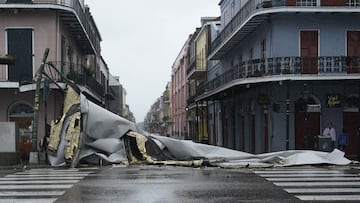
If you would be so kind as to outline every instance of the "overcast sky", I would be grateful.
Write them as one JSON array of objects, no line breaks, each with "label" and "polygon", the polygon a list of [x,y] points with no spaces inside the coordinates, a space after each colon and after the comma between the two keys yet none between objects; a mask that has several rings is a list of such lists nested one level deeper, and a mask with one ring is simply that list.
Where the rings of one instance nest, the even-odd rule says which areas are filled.
[{"label": "overcast sky", "polygon": [[189,35],[193,33],[197,27],[201,26],[200,17],[205,17],[220,16],[219,0],[85,0],[85,4],[89,5],[92,14],[102,37],[102,55],[108,65],[111,74],[120,77],[120,82],[127,91],[127,103],[134,114],[137,122],[142,122],[146,114],[157,98],[161,96],[165,89],[167,82],[171,80],[171,71],[172,65]]}]

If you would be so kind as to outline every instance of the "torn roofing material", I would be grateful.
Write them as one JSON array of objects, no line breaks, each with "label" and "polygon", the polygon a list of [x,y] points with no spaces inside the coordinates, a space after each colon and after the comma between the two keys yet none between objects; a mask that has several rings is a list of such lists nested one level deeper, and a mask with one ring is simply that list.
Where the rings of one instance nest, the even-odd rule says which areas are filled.
[{"label": "torn roofing material", "polygon": [[308,150],[293,150],[259,154],[257,155],[216,146],[208,145],[199,143],[195,143],[189,140],[179,140],[167,137],[149,134],[133,123],[91,102],[83,94],[78,97],[70,87],[65,102],[64,113],[60,120],[52,123],[49,147],[49,161],[52,166],[60,166],[67,165],[73,167],[77,166],[79,162],[85,162],[94,164],[98,164],[100,160],[106,163],[152,164],[178,165],[181,166],[200,166],[204,165],[230,168],[234,168],[248,166],[253,167],[285,166],[315,164],[325,164],[346,165],[352,162],[345,158],[343,152],[335,149],[332,153]]}]

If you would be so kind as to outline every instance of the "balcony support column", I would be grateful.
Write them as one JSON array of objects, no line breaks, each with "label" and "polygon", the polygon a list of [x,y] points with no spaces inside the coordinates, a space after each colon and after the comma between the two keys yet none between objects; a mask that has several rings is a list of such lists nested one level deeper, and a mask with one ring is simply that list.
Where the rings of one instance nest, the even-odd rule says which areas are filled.
[{"label": "balcony support column", "polygon": [[236,110],[236,102],[235,91],[234,89],[236,88],[232,88],[232,136],[233,138],[232,149],[236,149],[236,112],[235,114]]},{"label": "balcony support column", "polygon": [[286,84],[286,150],[289,150],[289,146],[290,130],[290,125],[289,127],[290,123],[290,81],[287,81]]}]

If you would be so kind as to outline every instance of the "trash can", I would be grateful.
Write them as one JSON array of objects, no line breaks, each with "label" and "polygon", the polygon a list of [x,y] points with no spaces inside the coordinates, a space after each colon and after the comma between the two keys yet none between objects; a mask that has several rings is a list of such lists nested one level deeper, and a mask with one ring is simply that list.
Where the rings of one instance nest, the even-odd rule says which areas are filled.
[{"label": "trash can", "polygon": [[318,135],[316,141],[316,150],[328,152],[331,152],[332,150],[332,141],[330,136],[324,136]]}]

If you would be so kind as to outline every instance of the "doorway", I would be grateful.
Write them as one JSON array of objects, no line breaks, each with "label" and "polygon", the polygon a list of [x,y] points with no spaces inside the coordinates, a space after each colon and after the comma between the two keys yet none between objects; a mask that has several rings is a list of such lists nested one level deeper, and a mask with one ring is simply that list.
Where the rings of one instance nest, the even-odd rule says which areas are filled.
[{"label": "doorway", "polygon": [[350,60],[347,62],[346,63],[347,69],[347,73],[358,73],[360,72],[358,67],[359,63],[359,60],[354,59],[359,56],[360,56],[360,31],[347,31],[347,56],[348,56]]},{"label": "doorway", "polygon": [[348,146],[346,146],[345,151],[345,155],[350,158],[356,160],[358,154],[360,138],[357,134],[359,123],[358,125],[359,119],[359,104],[360,100],[358,96],[359,95],[350,95],[346,97],[343,113],[343,128],[346,129],[348,134],[349,138]]},{"label": "doorway", "polygon": [[15,122],[17,127],[18,143],[18,145],[19,155],[22,161],[27,161],[29,160],[29,156],[33,146],[32,143],[32,130],[33,114],[33,110],[32,106],[26,103],[16,103],[11,106],[10,107],[8,113],[10,123],[11,122]]},{"label": "doorway", "polygon": [[303,30],[301,31],[300,32],[300,47],[301,67],[301,73],[304,74],[317,74],[318,72],[318,30]]},{"label": "doorway", "polygon": [[320,116],[321,108],[316,98],[312,96],[305,96],[298,99],[295,103],[295,111],[296,109],[295,118],[295,124],[294,122],[295,130],[295,149],[314,149],[315,143],[315,139],[318,134],[319,136],[321,132],[320,129]]}]

